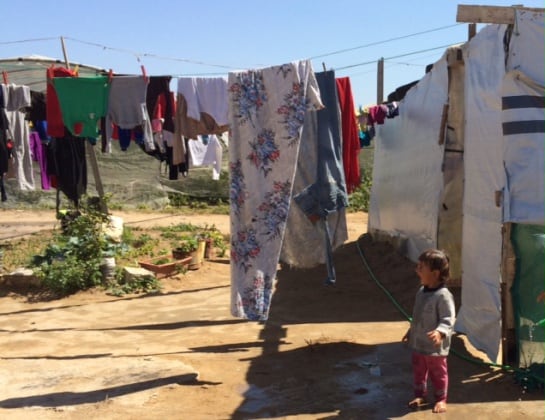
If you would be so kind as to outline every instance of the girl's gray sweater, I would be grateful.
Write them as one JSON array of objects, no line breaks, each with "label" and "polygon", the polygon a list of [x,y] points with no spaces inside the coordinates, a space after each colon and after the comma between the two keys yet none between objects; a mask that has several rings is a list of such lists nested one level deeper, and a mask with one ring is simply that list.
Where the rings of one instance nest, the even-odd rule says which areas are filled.
[{"label": "girl's gray sweater", "polygon": [[[413,312],[413,318],[409,331],[408,344],[410,348],[417,352],[429,355],[444,356],[448,355],[451,342],[451,337],[455,320],[455,308],[453,296],[446,286],[442,286],[436,289],[430,289],[423,286],[417,291]],[[440,346],[436,347],[426,334],[432,330],[436,330],[443,334],[443,339]]]}]

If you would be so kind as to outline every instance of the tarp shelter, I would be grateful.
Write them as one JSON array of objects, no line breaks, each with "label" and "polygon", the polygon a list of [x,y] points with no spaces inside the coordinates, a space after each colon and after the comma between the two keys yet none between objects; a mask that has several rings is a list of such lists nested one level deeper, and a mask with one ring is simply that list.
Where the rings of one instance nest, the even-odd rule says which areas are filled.
[{"label": "tarp shelter", "polygon": [[[501,343],[510,329],[517,332],[519,364],[527,367],[535,363],[543,364],[543,327],[536,327],[543,315],[543,304],[537,298],[544,288],[543,247],[545,213],[544,175],[544,12],[515,7],[510,9],[514,20],[512,24],[488,24],[465,44],[447,49],[431,71],[416,84],[399,104],[399,116],[377,127],[369,222],[370,232],[378,237],[394,239],[408,257],[415,261],[424,248],[435,247],[446,249],[451,257],[453,277],[461,282],[462,300],[455,327],[456,331],[466,334],[472,344],[496,363],[502,347],[504,361],[508,355]],[[537,343],[530,358],[522,356],[526,329]],[[525,297],[511,301],[511,292]],[[527,234],[522,241],[517,239],[525,227]],[[520,253],[526,246],[534,255]],[[517,288],[517,280],[526,282],[526,286]],[[526,316],[524,307],[534,315]]]},{"label": "tarp shelter", "polygon": [[[42,92],[46,92],[46,72],[49,67],[54,66],[65,67],[65,62],[58,59],[37,55],[29,55],[31,56],[14,57],[10,58],[0,59],[0,71],[7,73],[8,83],[27,86],[33,91]],[[82,76],[88,76],[108,73],[108,70],[89,65],[74,63],[69,63],[72,69],[78,68],[78,73]]]}]

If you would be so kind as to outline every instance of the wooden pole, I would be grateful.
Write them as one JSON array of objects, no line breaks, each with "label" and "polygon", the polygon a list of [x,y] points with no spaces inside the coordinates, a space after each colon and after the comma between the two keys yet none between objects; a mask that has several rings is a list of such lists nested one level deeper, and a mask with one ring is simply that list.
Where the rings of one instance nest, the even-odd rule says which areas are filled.
[{"label": "wooden pole", "polygon": [[383,102],[384,82],[384,58],[381,57],[378,61],[377,68],[377,104],[381,104]]},{"label": "wooden pole", "polygon": [[[98,163],[94,148],[89,141],[85,141],[85,146],[91,165],[95,182],[96,189],[100,200],[101,209],[106,215],[108,211],[106,204],[104,200],[104,191],[98,166]],[[66,67],[70,70],[70,67],[63,36],[60,37]]]},{"label": "wooden pole", "polygon": [[476,34],[476,24],[474,23],[470,23],[468,26],[468,40],[471,40]]}]

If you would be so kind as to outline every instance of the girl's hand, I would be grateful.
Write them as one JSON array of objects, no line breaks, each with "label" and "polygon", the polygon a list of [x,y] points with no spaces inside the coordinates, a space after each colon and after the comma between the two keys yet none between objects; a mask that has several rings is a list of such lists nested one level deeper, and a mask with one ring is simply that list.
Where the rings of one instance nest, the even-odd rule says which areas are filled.
[{"label": "girl's hand", "polygon": [[438,347],[440,346],[442,341],[444,337],[443,334],[436,330],[434,330],[427,333],[428,338],[432,341],[435,346]]}]

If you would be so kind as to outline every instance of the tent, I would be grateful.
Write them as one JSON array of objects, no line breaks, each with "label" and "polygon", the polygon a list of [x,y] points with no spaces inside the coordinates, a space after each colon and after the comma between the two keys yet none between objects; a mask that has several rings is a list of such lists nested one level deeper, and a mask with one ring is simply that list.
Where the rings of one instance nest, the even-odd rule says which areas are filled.
[{"label": "tent", "polygon": [[[58,59],[37,55],[24,56],[0,59],[0,71],[5,72],[8,78],[7,82],[27,86],[33,91],[42,92],[46,92],[46,72],[49,67],[54,66],[65,66],[65,62]],[[78,73],[82,76],[86,76],[102,74],[107,74],[108,70],[93,66],[70,62],[71,68],[78,68]]]},{"label": "tent", "polygon": [[[430,71],[410,90],[399,104],[399,116],[376,127],[375,153],[368,229],[373,236],[395,242],[401,251],[414,261],[425,248],[434,247],[448,250],[454,280],[462,289],[462,300],[455,327],[456,331],[465,334],[473,345],[484,352],[495,363],[500,355],[506,362],[511,356],[516,336],[519,365],[543,364],[543,327],[536,328],[543,315],[543,303],[536,299],[544,289],[543,248],[545,235],[544,152],[544,11],[513,6],[511,13],[513,24],[488,24],[466,43],[448,49]],[[524,352],[524,342],[533,340],[530,351]]]}]

